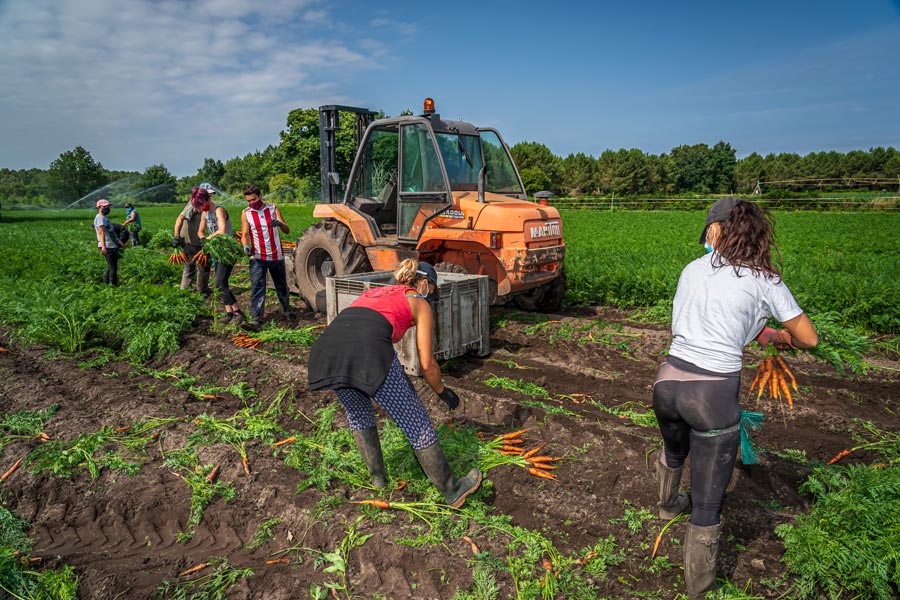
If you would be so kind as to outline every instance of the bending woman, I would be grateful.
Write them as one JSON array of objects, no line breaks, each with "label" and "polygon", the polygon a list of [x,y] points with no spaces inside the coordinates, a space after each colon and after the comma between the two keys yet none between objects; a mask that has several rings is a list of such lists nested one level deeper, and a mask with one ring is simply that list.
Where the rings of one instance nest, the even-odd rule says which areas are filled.
[{"label": "bending woman", "polygon": [[409,441],[424,472],[450,505],[458,509],[466,497],[478,489],[482,479],[482,473],[475,468],[462,478],[455,478],[440,446],[428,413],[405,372],[392,344],[399,342],[409,328],[415,326],[419,362],[427,383],[452,411],[458,406],[459,398],[453,391],[443,385],[440,370],[432,353],[432,313],[430,304],[438,299],[437,274],[431,265],[407,258],[393,274],[399,285],[372,288],[366,291],[335,318],[311,348],[308,367],[310,389],[334,389],[345,410],[354,438],[376,488],[386,486],[385,471],[372,400],[378,403],[399,426]]},{"label": "bending woman", "polygon": [[[716,588],[715,576],[722,505],[738,451],[740,418],[739,394],[743,347],[756,338],[764,348],[769,342],[796,348],[811,348],[818,343],[817,333],[783,281],[772,259],[772,248],[777,254],[771,222],[756,204],[733,197],[718,200],[710,208],[700,240],[708,254],[691,262],[682,270],[673,304],[672,341],[666,361],[659,369],[653,391],[653,407],[658,420],[664,444],[657,467],[660,518],[671,519],[692,506],[684,547],[685,579],[689,600],[700,599]],[[678,491],[683,465],[689,453],[691,457],[691,497]],[[780,332],[764,326],[768,318],[775,318],[785,326]]]}]

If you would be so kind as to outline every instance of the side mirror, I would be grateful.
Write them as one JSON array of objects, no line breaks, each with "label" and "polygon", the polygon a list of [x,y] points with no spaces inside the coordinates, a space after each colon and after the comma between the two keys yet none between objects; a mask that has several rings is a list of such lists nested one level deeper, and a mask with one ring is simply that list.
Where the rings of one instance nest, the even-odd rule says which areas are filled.
[{"label": "side mirror", "polygon": [[336,185],[340,185],[340,177],[339,173],[335,172],[328,172],[327,177],[329,184]]}]

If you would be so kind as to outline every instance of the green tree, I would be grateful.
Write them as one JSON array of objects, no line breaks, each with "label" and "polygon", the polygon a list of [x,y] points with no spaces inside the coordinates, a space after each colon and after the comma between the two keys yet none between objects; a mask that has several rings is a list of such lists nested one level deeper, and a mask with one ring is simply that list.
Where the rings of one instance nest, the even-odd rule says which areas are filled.
[{"label": "green tree", "polygon": [[596,188],[595,180],[597,161],[592,157],[580,152],[569,155],[561,161],[561,169],[562,175],[561,188],[565,194],[575,197],[589,195],[595,192]]},{"label": "green tree", "polygon": [[560,159],[552,153],[546,145],[536,142],[520,142],[510,148],[510,152],[522,176],[524,182],[525,178],[523,171],[527,169],[533,169],[542,172],[549,180],[549,186],[542,188],[559,193],[562,182],[560,167]]},{"label": "green tree", "polygon": [[548,190],[552,187],[550,177],[539,168],[528,167],[520,170],[520,174],[527,194],[532,195],[539,191]]},{"label": "green tree", "polygon": [[225,172],[220,180],[219,187],[230,193],[240,195],[244,187],[249,184],[256,184],[264,193],[268,193],[268,182],[271,175],[271,169],[278,163],[272,158],[276,151],[274,147],[270,146],[262,152],[257,151],[248,154],[243,157],[236,157],[227,161],[224,166]]},{"label": "green tree", "polygon": [[72,150],[64,152],[50,164],[48,182],[51,194],[58,200],[71,201],[79,199],[107,183],[107,175],[101,163],[95,161],[89,152],[79,145]]},{"label": "green tree", "polygon": [[166,185],[175,185],[176,179],[163,164],[148,166],[141,176],[140,184],[143,189]]},{"label": "green tree", "polygon": [[221,179],[225,173],[225,169],[224,165],[220,160],[209,158],[205,158],[202,166],[198,171],[196,177],[200,183],[209,183],[215,186],[218,186]]}]

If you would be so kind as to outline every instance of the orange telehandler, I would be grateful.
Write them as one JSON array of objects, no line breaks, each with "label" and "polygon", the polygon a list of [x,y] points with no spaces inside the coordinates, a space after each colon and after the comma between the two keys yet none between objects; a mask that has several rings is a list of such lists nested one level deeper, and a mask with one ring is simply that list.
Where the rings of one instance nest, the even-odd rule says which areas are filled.
[{"label": "orange telehandler", "polygon": [[[320,149],[323,203],[316,206],[313,215],[324,219],[310,227],[297,242],[293,254],[292,288],[296,288],[313,311],[326,311],[325,277],[392,269],[409,256],[433,264],[437,271],[488,275],[492,304],[512,301],[526,310],[554,310],[560,307],[565,293],[564,252],[561,221],[557,209],[528,202],[523,183],[506,144],[496,130],[460,121],[443,121],[435,111],[432,99],[426,99],[423,114],[375,119],[376,113],[360,108],[332,105],[320,107]],[[341,112],[356,114],[358,148],[343,197],[339,202],[340,176],[336,171],[335,136]]]}]

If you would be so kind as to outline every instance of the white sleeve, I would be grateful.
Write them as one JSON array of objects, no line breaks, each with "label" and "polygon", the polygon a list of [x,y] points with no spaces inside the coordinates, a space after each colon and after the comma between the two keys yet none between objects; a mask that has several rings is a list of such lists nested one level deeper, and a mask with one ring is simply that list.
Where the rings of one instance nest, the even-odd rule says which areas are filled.
[{"label": "white sleeve", "polygon": [[792,294],[784,282],[780,280],[776,283],[770,280],[770,284],[766,286],[765,301],[772,316],[780,322],[785,322],[798,316],[804,312],[799,306]]}]

